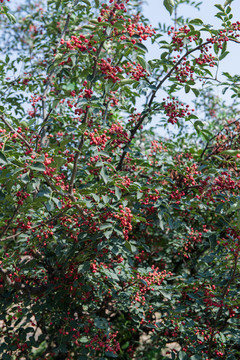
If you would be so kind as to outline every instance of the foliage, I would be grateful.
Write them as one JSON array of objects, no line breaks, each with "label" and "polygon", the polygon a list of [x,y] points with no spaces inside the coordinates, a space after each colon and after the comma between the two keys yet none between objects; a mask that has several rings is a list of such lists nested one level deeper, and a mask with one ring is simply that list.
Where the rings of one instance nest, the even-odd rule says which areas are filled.
[{"label": "foliage", "polygon": [[[0,112],[0,178],[1,182],[0,201],[1,208],[0,325],[2,359],[123,359],[236,360],[240,358],[239,290],[240,211],[239,146],[240,129],[238,99],[240,92],[239,76],[225,72],[222,82],[216,76],[220,61],[228,55],[227,46],[229,42],[239,43],[240,22],[232,23],[231,1],[224,6],[216,5],[217,17],[220,21],[219,29],[203,24],[202,19],[178,20],[175,15],[174,26],[153,29],[141,15],[141,6],[138,2],[111,0],[107,3],[85,0],[44,1],[23,1],[15,11],[5,0],[1,6],[1,47],[5,53],[0,62],[1,99]],[[147,38],[160,47],[158,59],[146,60]],[[223,94],[232,92],[232,105],[228,106],[214,94],[213,86],[222,86]],[[195,107],[180,100],[183,92],[196,96]],[[184,2],[165,0],[164,4],[170,13]],[[158,123],[158,128],[147,129],[145,124]],[[199,3],[185,1],[188,5],[199,7]],[[174,131],[168,130],[173,123]]]}]

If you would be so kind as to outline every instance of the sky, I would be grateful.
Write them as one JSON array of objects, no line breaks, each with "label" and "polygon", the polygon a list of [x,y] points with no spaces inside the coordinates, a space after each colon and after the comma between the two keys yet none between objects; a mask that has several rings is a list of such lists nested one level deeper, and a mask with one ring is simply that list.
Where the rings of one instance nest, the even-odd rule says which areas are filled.
[{"label": "sky", "polygon": [[[205,24],[210,24],[217,28],[221,26],[221,21],[215,17],[216,12],[218,11],[214,5],[219,4],[223,5],[225,2],[225,0],[203,0],[200,11],[188,5],[179,5],[179,15],[189,18],[193,19],[198,18],[202,19]],[[174,23],[171,17],[168,12],[163,5],[163,0],[148,0],[145,4],[143,8],[143,12],[146,18],[147,18],[151,21],[148,22],[154,26],[158,26],[158,23],[166,23],[166,25],[170,25]],[[240,44],[232,43],[228,43],[228,48],[227,50],[231,52],[226,58],[221,61],[219,73],[227,71],[232,75],[239,74],[240,62]],[[234,0],[231,5],[233,16],[233,22],[239,20],[240,22],[240,0]],[[159,52],[157,48],[152,48],[150,54],[149,52],[149,57],[157,58],[159,56]]]},{"label": "sky", "polygon": [[[205,24],[210,24],[217,28],[221,27],[221,20],[220,20],[214,16],[219,10],[213,5],[218,4],[224,5],[225,0],[203,0],[199,11],[191,6],[187,5],[179,5],[178,14],[190,19],[198,18],[202,19]],[[164,23],[168,26],[173,24],[173,20],[163,5],[163,0],[147,0],[143,6],[143,12],[145,17],[149,19],[149,23],[156,27],[159,22],[163,24]],[[219,63],[218,78],[220,80],[224,79],[221,75],[222,72],[228,72],[232,75],[236,74],[240,76],[240,44],[232,43],[228,43],[228,47],[227,50],[230,51],[229,55]],[[239,20],[240,22],[240,0],[234,0],[231,5],[233,16],[232,22]],[[147,47],[148,47],[149,51],[147,55],[148,59],[159,58],[160,52],[157,46],[151,46],[150,41]],[[222,88],[216,86],[215,93],[225,100],[227,104],[233,103],[231,97],[232,93],[228,91],[222,96]],[[185,101],[191,105],[191,101],[194,100],[194,96],[191,92],[186,95],[184,91],[180,91],[179,95],[182,100],[185,99]],[[154,118],[151,125],[155,125],[157,122],[157,118]],[[158,101],[162,96],[161,92],[158,94]],[[174,127],[170,125],[172,131],[174,131]],[[162,128],[161,132],[165,132]],[[201,2],[196,0],[195,2]]]}]

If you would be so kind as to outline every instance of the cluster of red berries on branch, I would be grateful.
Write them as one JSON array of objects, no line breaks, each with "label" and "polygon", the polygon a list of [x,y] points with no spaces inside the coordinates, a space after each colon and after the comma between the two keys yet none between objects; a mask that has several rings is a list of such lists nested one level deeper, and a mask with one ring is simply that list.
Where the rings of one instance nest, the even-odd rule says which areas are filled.
[{"label": "cluster of red berries on branch", "polygon": [[182,103],[178,103],[180,102],[174,98],[176,97],[172,97],[170,100],[170,97],[167,97],[167,99],[163,99],[163,106],[164,110],[169,122],[173,124],[177,123],[179,119],[188,117],[189,116],[194,112],[194,109],[190,110],[188,105],[183,106],[185,105]]}]

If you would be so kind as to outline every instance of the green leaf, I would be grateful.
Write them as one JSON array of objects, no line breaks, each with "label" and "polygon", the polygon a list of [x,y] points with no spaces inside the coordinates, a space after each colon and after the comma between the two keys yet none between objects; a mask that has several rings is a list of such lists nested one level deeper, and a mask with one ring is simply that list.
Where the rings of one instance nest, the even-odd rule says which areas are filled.
[{"label": "green leaf", "polygon": [[171,300],[172,296],[172,295],[164,290],[159,290],[163,297],[169,300]]},{"label": "green leaf", "polygon": [[59,62],[63,59],[64,55],[61,53],[57,53],[54,58],[54,62]]},{"label": "green leaf", "polygon": [[86,5],[90,7],[91,5],[90,1],[86,0],[82,0],[80,1],[86,4]]},{"label": "green leaf", "polygon": [[226,50],[227,48],[227,41],[224,41],[222,44],[222,52],[223,54]]},{"label": "green leaf", "polygon": [[100,172],[100,174],[105,184],[107,184],[109,179],[109,177],[108,177],[106,169],[105,169],[103,165]]},{"label": "green leaf", "polygon": [[10,21],[12,23],[16,23],[16,19],[11,13],[7,12],[5,12],[5,14]]},{"label": "green leaf", "polygon": [[178,354],[178,359],[181,360],[189,360],[189,356],[183,351],[181,350]]},{"label": "green leaf", "polygon": [[143,57],[139,56],[136,57],[138,58],[136,58],[140,65],[145,69],[146,69],[147,65],[146,61]]},{"label": "green leaf", "polygon": [[200,93],[198,89],[194,88],[191,88],[191,89],[195,95],[197,97],[198,97]]},{"label": "green leaf", "polygon": [[219,48],[217,44],[215,43],[214,42],[214,46],[213,46],[215,54],[218,54],[219,50]]},{"label": "green leaf", "polygon": [[122,85],[129,85],[137,82],[135,81],[137,80],[131,79],[124,79],[120,81],[119,84]]},{"label": "green leaf", "polygon": [[6,354],[2,354],[2,360],[11,360],[12,358],[13,357],[9,355],[5,353]]},{"label": "green leaf", "polygon": [[175,5],[175,4],[174,0],[164,0],[163,4],[169,13],[171,16]]},{"label": "green leaf", "polygon": [[224,12],[224,9],[222,5],[221,4],[218,4],[214,5],[217,9],[223,12]]},{"label": "green leaf", "polygon": [[229,88],[230,87],[226,87],[224,88],[223,88],[222,92],[223,96]]},{"label": "green leaf", "polygon": [[62,88],[65,90],[71,91],[75,90],[75,84],[73,83],[68,83],[70,84],[66,84],[62,85]]},{"label": "green leaf", "polygon": [[226,0],[224,4],[224,8],[225,7],[232,3],[234,1],[232,0]]},{"label": "green leaf", "polygon": [[120,200],[122,193],[120,189],[118,189],[120,188],[116,186],[114,187],[115,189],[115,194],[118,200]]},{"label": "green leaf", "polygon": [[25,173],[20,177],[22,178],[20,178],[23,183],[26,184],[30,181],[29,174],[30,173]]},{"label": "green leaf", "polygon": [[104,223],[106,224],[101,224],[100,226],[100,230],[105,230],[106,229],[113,228],[113,224],[109,223]]},{"label": "green leaf", "polygon": [[29,167],[33,170],[40,171],[42,172],[45,171],[45,165],[40,162],[36,162],[34,163]]},{"label": "green leaf", "polygon": [[240,201],[239,201],[237,202],[236,202],[232,205],[230,207],[227,211],[227,214],[231,213],[233,211],[239,210],[240,208]]},{"label": "green leaf", "polygon": [[96,194],[93,193],[92,196],[95,201],[98,202],[100,201],[100,197]]},{"label": "green leaf", "polygon": [[56,205],[60,210],[62,208],[62,204],[60,200],[54,197],[53,196],[52,200]]},{"label": "green leaf", "polygon": [[104,204],[107,204],[109,201],[109,197],[106,195],[102,195],[102,197]]},{"label": "green leaf", "polygon": [[132,254],[132,248],[130,243],[126,240],[124,246],[125,244],[125,246]]},{"label": "green leaf", "polygon": [[203,128],[204,126],[204,124],[200,121],[198,120],[194,122],[194,127],[196,128],[200,127]]},{"label": "green leaf", "polygon": [[105,354],[108,358],[118,358],[118,355],[114,353],[111,351],[106,351]]},{"label": "green leaf", "polygon": [[52,192],[51,188],[46,188],[42,189],[38,192],[37,197],[45,197],[50,198],[50,197],[52,193]]},{"label": "green leaf", "polygon": [[102,330],[108,329],[108,323],[106,319],[104,318],[97,317],[94,321],[94,325],[95,325],[97,329],[104,329]]},{"label": "green leaf", "polygon": [[194,19],[189,22],[191,24],[202,25],[203,23],[203,21],[201,19],[197,18]]},{"label": "green leaf", "polygon": [[189,115],[188,117],[189,121],[191,119],[198,119],[198,116],[197,116],[193,114]]},{"label": "green leaf", "polygon": [[220,57],[219,55],[219,60],[221,60],[226,57],[229,53],[229,51],[225,51],[227,52],[221,53]]},{"label": "green leaf", "polygon": [[236,155],[240,154],[240,150],[225,150],[221,152],[220,151],[219,155],[222,154],[233,156],[237,156]]},{"label": "green leaf", "polygon": [[88,338],[85,336],[82,337],[78,340],[82,343],[87,343],[88,342]]},{"label": "green leaf", "polygon": [[63,157],[59,156],[55,156],[54,159],[53,163],[52,161],[52,166],[56,168],[58,168],[62,166],[66,161]]},{"label": "green leaf", "polygon": [[145,45],[144,45],[141,43],[138,43],[134,44],[134,46],[135,47],[145,52],[148,52],[148,50]]},{"label": "green leaf", "polygon": [[143,192],[137,191],[137,198],[138,200],[142,198],[143,194]]},{"label": "green leaf", "polygon": [[205,129],[202,129],[200,135],[201,133],[201,135],[204,139],[208,141],[212,136],[212,133],[209,131]]},{"label": "green leaf", "polygon": [[1,150],[0,152],[0,164],[7,164],[8,162],[3,152]]},{"label": "green leaf", "polygon": [[200,360],[203,358],[199,355],[192,355],[190,358],[190,360]]},{"label": "green leaf", "polygon": [[113,227],[112,229],[105,231],[104,234],[107,239],[111,239],[110,238],[113,232]]}]

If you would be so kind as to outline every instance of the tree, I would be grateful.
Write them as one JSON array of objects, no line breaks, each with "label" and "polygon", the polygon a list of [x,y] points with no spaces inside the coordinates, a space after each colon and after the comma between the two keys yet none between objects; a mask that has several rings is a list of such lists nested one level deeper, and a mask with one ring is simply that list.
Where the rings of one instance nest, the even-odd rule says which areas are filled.
[{"label": "tree", "polygon": [[[240,22],[232,22],[231,1],[216,6],[219,29],[206,25],[199,19],[184,20],[176,11],[181,3],[197,6],[191,1],[163,1],[169,12],[174,11],[174,26],[161,26],[154,30],[143,17],[139,2],[119,1],[100,2],[61,0],[40,1],[23,1],[16,12],[1,0],[1,46],[6,55],[1,60],[0,152],[1,252],[0,282],[1,314],[1,351],[3,359],[165,359],[238,359],[240,354],[239,299],[240,197],[239,163],[240,159],[239,140],[240,129],[238,99],[240,91],[239,76],[225,72],[223,82],[214,77],[220,61],[228,55],[227,42],[239,43]],[[159,45],[159,58],[146,61],[146,39]],[[223,93],[232,92],[232,106],[228,106],[213,93],[216,85],[223,87]],[[147,130],[145,125],[156,119],[161,130],[173,124],[174,132],[161,136],[153,127]],[[181,89],[196,96],[195,107],[180,100]],[[162,99],[159,94],[160,90],[167,94]],[[142,109],[135,104],[143,100]]]}]

